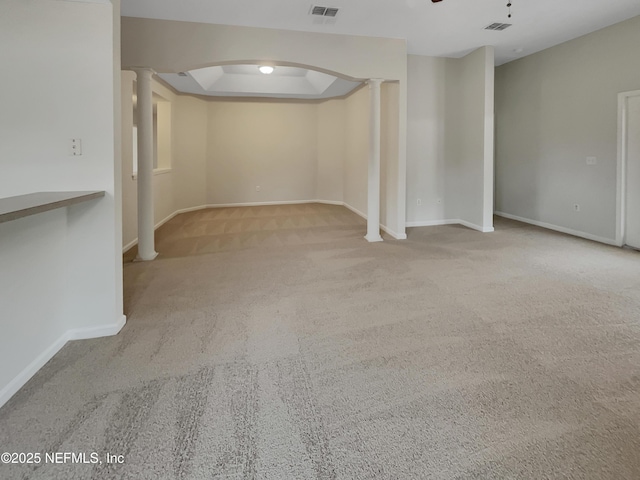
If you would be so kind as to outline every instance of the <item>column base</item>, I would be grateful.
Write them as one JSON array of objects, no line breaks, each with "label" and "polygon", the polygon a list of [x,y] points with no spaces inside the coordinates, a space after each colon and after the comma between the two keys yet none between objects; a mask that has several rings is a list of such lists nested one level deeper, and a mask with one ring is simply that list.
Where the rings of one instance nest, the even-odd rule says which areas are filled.
[{"label": "column base", "polygon": [[376,234],[372,235],[367,234],[364,238],[369,242],[382,242],[383,240],[381,236],[379,234],[375,235]]},{"label": "column base", "polygon": [[155,251],[150,254],[140,255],[140,253],[135,257],[134,262],[147,261],[151,261],[155,259],[158,255],[158,252]]}]

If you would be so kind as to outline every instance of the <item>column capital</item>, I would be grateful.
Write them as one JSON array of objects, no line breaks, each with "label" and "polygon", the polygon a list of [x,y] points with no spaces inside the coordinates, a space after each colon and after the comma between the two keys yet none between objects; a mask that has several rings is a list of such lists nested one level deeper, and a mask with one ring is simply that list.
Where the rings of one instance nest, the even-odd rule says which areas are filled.
[{"label": "column capital", "polygon": [[373,79],[369,79],[365,82],[369,85],[369,88],[372,88],[376,86],[380,86],[380,84],[384,82],[384,79],[376,78],[371,78]]},{"label": "column capital", "polygon": [[146,76],[150,78],[157,73],[155,70],[149,67],[126,67],[123,69],[127,70],[134,71],[138,77],[142,76]]}]

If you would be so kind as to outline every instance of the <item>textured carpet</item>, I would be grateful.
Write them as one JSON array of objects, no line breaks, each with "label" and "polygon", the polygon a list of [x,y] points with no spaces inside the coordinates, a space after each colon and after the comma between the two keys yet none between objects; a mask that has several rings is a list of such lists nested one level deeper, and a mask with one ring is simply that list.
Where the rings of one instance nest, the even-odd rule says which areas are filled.
[{"label": "textured carpet", "polygon": [[0,452],[93,452],[123,455],[124,463],[0,466],[0,478],[263,479],[540,479],[545,478],[640,479],[640,254],[496,218],[496,233],[483,234],[456,225],[410,229],[409,240],[367,244],[363,221],[341,206],[307,205],[195,212],[174,218],[159,231],[157,261],[125,264],[127,326],[115,337],[68,343],[0,412]]},{"label": "textured carpet", "polygon": [[[270,206],[223,208],[215,208],[196,211],[179,215],[156,231],[156,249],[165,258],[257,247],[271,247],[328,242],[332,242],[341,237],[353,235],[354,227],[360,225],[366,230],[366,221],[345,208],[321,204],[295,204]],[[135,247],[126,252],[123,259],[127,262],[133,261],[137,253]]]}]

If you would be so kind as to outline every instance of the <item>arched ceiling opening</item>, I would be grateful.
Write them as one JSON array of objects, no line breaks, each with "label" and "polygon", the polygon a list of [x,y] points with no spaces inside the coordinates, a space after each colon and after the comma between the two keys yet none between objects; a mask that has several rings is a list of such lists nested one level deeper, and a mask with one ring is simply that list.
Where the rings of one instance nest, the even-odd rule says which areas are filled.
[{"label": "arched ceiling opening", "polygon": [[[322,99],[343,96],[360,86],[362,82],[352,81],[322,72],[306,68],[290,66],[246,64],[211,66],[178,73],[159,73],[159,77],[180,92],[208,96],[293,98],[308,99]],[[272,66],[273,70],[269,73],[262,73],[259,67]]]}]

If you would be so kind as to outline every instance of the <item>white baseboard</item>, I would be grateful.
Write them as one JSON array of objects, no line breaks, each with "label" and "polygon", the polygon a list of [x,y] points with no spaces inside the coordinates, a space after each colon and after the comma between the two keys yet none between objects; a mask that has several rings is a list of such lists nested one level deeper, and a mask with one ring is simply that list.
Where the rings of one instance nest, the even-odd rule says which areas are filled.
[{"label": "white baseboard", "polygon": [[123,246],[123,253],[127,252],[130,249],[136,245],[137,245],[138,241],[137,237],[136,239],[135,239]]},{"label": "white baseboard", "polygon": [[[154,225],[154,230],[156,230],[179,214],[203,209],[208,208],[213,208],[206,205],[201,206],[183,209],[178,210],[169,215]],[[123,246],[123,254],[134,246],[138,244],[138,238],[136,238]]]},{"label": "white baseboard", "polygon": [[68,341],[68,332],[67,331],[39,355],[25,368],[8,383],[0,392],[0,407],[3,405],[29,381]]},{"label": "white baseboard", "polygon": [[239,207],[262,206],[292,205],[297,204],[319,203],[319,200],[292,200],[290,201],[282,201],[260,202],[231,203],[225,204],[208,204],[202,208],[220,208]]},{"label": "white baseboard", "polygon": [[341,204],[350,210],[354,213],[366,220],[367,219],[367,215],[362,212],[354,207],[344,202]]},{"label": "white baseboard", "polygon": [[460,220],[454,219],[444,219],[442,220],[419,221],[409,222],[406,223],[406,227],[415,227],[434,226],[445,225],[458,224]]},{"label": "white baseboard", "polygon": [[[406,233],[401,234],[392,230],[386,226],[381,224],[379,228],[396,239],[401,240],[407,239]],[[344,202],[335,203],[344,206],[353,212],[361,217],[366,220],[368,216],[362,212],[354,207]]]},{"label": "white baseboard", "polygon": [[380,228],[385,232],[390,235],[394,238],[398,240],[403,240],[407,239],[407,237],[406,233],[402,233],[402,234],[396,232],[381,224]]},{"label": "white baseboard", "polygon": [[[317,203],[331,205],[335,205],[344,206],[363,218],[367,220],[367,216],[362,212],[349,205],[342,201],[336,201],[316,199],[310,200],[300,200],[284,201],[262,202],[230,203],[226,204],[209,204],[193,207],[177,210],[159,222],[154,227],[154,231],[179,214],[210,208],[221,208],[239,207],[262,206],[287,205]],[[380,228],[393,237],[401,240],[407,238],[406,233],[401,234],[394,231],[382,224]],[[139,243],[137,238],[123,246],[123,253],[124,253]]]},{"label": "white baseboard", "polygon": [[495,215],[514,220],[533,225],[552,230],[571,235],[609,245],[616,246],[621,246],[613,239],[611,239],[594,235],[584,232],[543,222],[522,217],[502,212],[495,211]]},{"label": "white baseboard", "polygon": [[122,315],[118,321],[111,325],[107,325],[96,327],[73,329],[67,331],[63,334],[39,355],[4,387],[0,391],[0,408],[16,393],[57,353],[61,350],[68,341],[109,336],[117,334],[126,323],[126,316]]},{"label": "white baseboard", "polygon": [[116,323],[112,324],[86,328],[74,329],[68,331],[68,340],[79,340],[117,335],[126,323],[126,316],[122,314],[120,318]]},{"label": "white baseboard", "polygon": [[458,220],[458,223],[468,228],[469,228],[485,233],[489,233],[494,231],[494,227],[485,227],[468,222],[464,220]]},{"label": "white baseboard", "polygon": [[462,225],[468,228],[479,231],[485,233],[493,232],[495,228],[491,227],[484,227],[459,219],[445,219],[441,220],[422,221],[412,222],[407,222],[406,227],[418,227],[431,226],[448,225],[457,224]]},{"label": "white baseboard", "polygon": [[166,223],[172,219],[177,215],[183,212],[177,211],[174,212],[165,218],[161,220],[161,221],[154,225],[154,230],[156,230]]}]

